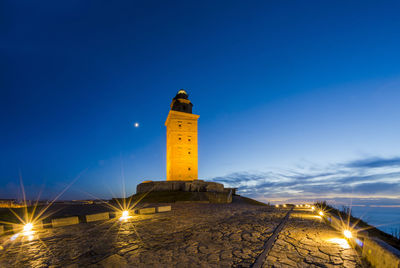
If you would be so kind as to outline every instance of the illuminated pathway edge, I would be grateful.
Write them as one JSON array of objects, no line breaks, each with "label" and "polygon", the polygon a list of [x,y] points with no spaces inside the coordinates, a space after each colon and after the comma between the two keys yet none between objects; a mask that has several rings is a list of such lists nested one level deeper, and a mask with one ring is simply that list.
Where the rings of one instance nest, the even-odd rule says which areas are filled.
[{"label": "illuminated pathway edge", "polygon": [[[254,206],[242,202],[237,196],[232,204],[173,204],[171,212],[147,215],[135,215],[126,222],[114,218],[107,221],[73,225],[59,228],[43,229],[37,232],[38,239],[22,242],[17,239],[11,243],[10,236],[0,237],[0,267],[159,267],[251,267],[263,251],[266,243],[289,210],[265,206]],[[263,267],[311,267],[319,266],[335,267],[360,267],[361,263],[355,251],[344,244],[342,235],[332,229],[309,211],[294,210],[266,257]]]},{"label": "illuminated pathway edge", "polygon": [[273,246],[269,252],[267,257],[262,267],[275,267],[279,264],[286,267],[299,267],[296,265],[300,264],[304,267],[365,267],[356,251],[351,247],[341,233],[333,229],[328,225],[322,221],[320,217],[312,214],[308,211],[303,210],[295,210],[291,215],[289,220],[279,235]]}]

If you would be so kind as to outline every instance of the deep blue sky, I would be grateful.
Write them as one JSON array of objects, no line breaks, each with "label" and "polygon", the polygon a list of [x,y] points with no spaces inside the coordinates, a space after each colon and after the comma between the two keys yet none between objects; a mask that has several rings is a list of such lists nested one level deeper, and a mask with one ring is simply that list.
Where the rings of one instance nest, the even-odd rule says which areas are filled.
[{"label": "deep blue sky", "polygon": [[[262,200],[279,200],[287,198],[348,197],[398,198],[400,190],[400,23],[398,2],[370,1],[84,1],[0,1],[0,14],[0,196],[6,199],[17,196],[20,172],[29,196],[35,196],[42,185],[46,187],[42,197],[51,198],[81,174],[62,198],[80,198],[121,196],[122,180],[126,183],[127,194],[134,193],[136,184],[144,180],[165,180],[165,122],[171,100],[179,88],[187,89],[199,118],[199,178],[219,181],[242,188],[244,193]],[[134,121],[141,123],[139,128],[133,128]]]}]

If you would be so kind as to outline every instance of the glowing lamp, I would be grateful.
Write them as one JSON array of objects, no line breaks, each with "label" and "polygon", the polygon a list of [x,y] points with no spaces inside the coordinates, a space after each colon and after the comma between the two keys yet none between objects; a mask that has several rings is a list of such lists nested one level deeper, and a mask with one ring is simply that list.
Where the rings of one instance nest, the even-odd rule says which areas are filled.
[{"label": "glowing lamp", "polygon": [[278,204],[274,205],[278,208],[279,208],[279,205]]},{"label": "glowing lamp", "polygon": [[313,210],[315,210],[315,207],[313,206],[310,208]]},{"label": "glowing lamp", "polygon": [[28,232],[32,231],[33,227],[33,224],[32,223],[28,223],[24,225],[23,230],[24,232]]},{"label": "glowing lamp", "polygon": [[349,230],[344,230],[343,233],[345,237],[349,239],[353,237],[352,234],[353,233]]},{"label": "glowing lamp", "polygon": [[286,204],[285,204],[282,206],[286,208]]},{"label": "glowing lamp", "polygon": [[130,218],[131,218],[133,217],[129,215],[129,211],[128,210],[124,210],[123,212],[122,210],[122,216],[118,219],[121,221],[126,221]]},{"label": "glowing lamp", "polygon": [[323,211],[319,211],[319,215],[321,216],[325,216],[324,215]]},{"label": "glowing lamp", "polygon": [[[26,223],[23,227],[23,229],[22,234],[30,241],[32,241],[34,238],[33,224],[31,223]],[[15,236],[14,240],[16,238]]]}]

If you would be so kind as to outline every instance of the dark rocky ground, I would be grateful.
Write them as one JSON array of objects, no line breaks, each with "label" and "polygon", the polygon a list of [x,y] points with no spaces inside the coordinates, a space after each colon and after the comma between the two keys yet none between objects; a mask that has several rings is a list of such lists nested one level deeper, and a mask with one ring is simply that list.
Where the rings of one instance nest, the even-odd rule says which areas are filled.
[{"label": "dark rocky ground", "polygon": [[[11,242],[11,235],[0,237],[0,267],[167,267],[248,267],[252,265],[263,250],[264,245],[288,210],[282,210],[271,207],[250,204],[237,196],[232,204],[172,204],[172,212],[147,215],[137,215],[130,221],[124,223],[115,218],[108,221],[88,223],[50,229],[44,229],[36,233],[33,241],[24,241],[19,237]],[[291,217],[272,248],[264,264],[265,267],[360,267],[361,263],[354,249],[346,249],[341,245],[328,240],[342,236],[324,224],[317,218],[307,216],[310,212],[298,211]]]}]

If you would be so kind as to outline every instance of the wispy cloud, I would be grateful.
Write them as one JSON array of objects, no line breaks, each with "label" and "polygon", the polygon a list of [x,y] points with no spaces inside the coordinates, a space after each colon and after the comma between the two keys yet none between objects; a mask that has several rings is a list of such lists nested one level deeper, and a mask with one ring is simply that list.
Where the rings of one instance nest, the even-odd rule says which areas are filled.
[{"label": "wispy cloud", "polygon": [[213,181],[221,182],[228,186],[239,188],[239,193],[266,201],[296,199],[320,199],[343,198],[383,198],[396,199],[400,200],[400,157],[393,158],[369,158],[332,165],[316,169],[315,167],[305,167],[289,170],[253,173],[247,172],[238,172],[218,177],[212,178]]},{"label": "wispy cloud", "polygon": [[396,167],[400,167],[400,157],[395,157],[397,158],[370,158],[359,160],[353,161],[348,163],[347,166],[353,168],[371,168],[386,167],[390,167],[394,166]]}]

